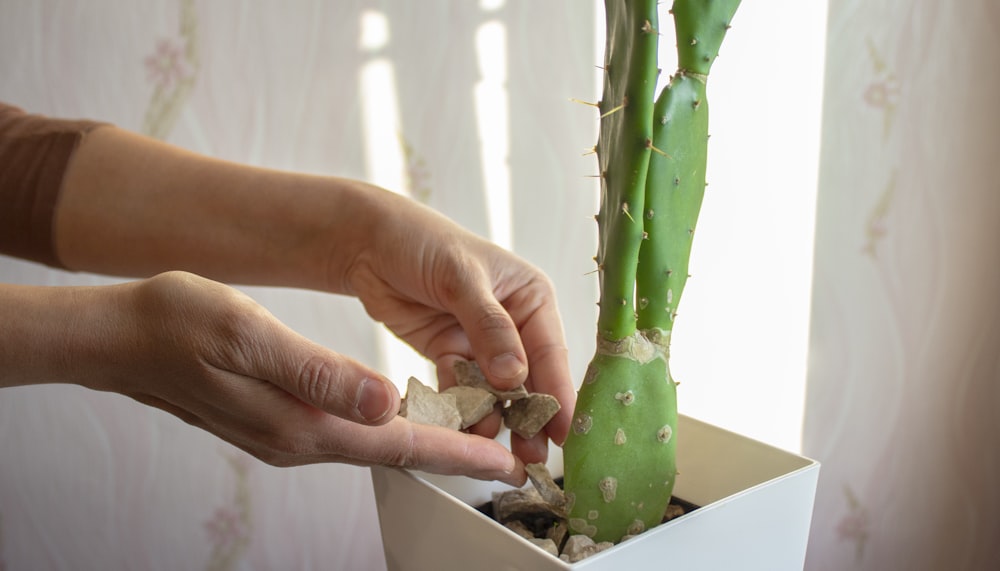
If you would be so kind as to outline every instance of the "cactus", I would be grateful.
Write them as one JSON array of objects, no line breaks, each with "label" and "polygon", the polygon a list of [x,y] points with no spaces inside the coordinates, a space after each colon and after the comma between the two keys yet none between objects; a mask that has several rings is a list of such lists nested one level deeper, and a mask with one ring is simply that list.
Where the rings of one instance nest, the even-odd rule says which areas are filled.
[{"label": "cactus", "polygon": [[580,389],[570,435],[565,444],[565,488],[573,503],[568,524],[573,532],[589,535],[597,541],[618,541],[625,535],[638,533],[660,523],[672,493],[676,472],[676,384],[669,371],[669,347],[676,309],[687,280],[692,239],[704,192],[708,133],[707,76],[740,0],[675,0],[672,11],[677,36],[678,70],[656,99],[658,26],[657,0],[605,0],[607,35],[599,140],[596,147],[601,178],[601,206],[597,218],[599,233],[598,264],[600,287],[597,348]]}]

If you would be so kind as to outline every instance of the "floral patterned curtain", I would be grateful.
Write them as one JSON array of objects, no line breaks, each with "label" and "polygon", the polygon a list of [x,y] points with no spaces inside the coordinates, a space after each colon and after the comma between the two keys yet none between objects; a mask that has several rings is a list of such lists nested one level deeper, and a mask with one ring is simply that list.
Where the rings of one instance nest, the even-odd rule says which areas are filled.
[{"label": "floral patterned curtain", "polygon": [[[595,75],[594,6],[569,2],[314,0],[273,3],[203,0],[161,0],[148,2],[48,0],[0,3],[0,99],[40,114],[101,119],[216,157],[264,166],[373,180],[429,204],[471,229],[517,250],[554,276],[563,309],[577,309],[585,326],[567,328],[573,346],[591,346],[595,284],[587,275],[596,246],[589,200],[563,201],[565,195],[585,196],[592,184],[578,150],[594,140],[596,122],[569,98],[592,95]],[[0,391],[0,569],[379,569],[385,566],[368,470],[338,465],[275,469],[166,414],[115,395],[53,384]],[[244,289],[295,330],[327,346],[381,368],[402,384],[411,359],[374,326],[357,301],[314,292],[252,287]],[[104,284],[115,280],[86,274],[70,274],[0,256],[0,281],[41,285]],[[510,217],[531,220],[512,233]],[[545,225],[537,223],[541,212],[553,213]]]},{"label": "floral patterned curtain", "polygon": [[1000,174],[996,157],[1000,143],[1000,4],[992,0],[881,0],[875,1],[831,0],[818,212],[809,382],[804,441],[805,453],[823,462],[807,564],[808,570],[980,570],[1000,568],[1000,356]]},{"label": "floral patterned curtain", "polygon": [[[592,157],[579,156],[597,135],[590,110],[567,101],[595,97],[600,41],[592,2],[511,0],[313,0],[254,4],[229,0],[90,1],[0,2],[0,99],[42,114],[101,119],[213,156],[264,166],[368,179],[407,194],[527,257],[552,276],[558,291],[577,380],[594,344],[593,213]],[[995,411],[1000,407],[1000,194],[993,171],[1000,135],[1000,11],[993,0],[831,0],[804,451],[824,463],[808,560],[809,569],[992,569],[998,564],[1000,449]],[[336,465],[273,469],[173,417],[118,396],[53,385],[0,391],[0,569],[380,569],[384,563],[367,470]],[[795,60],[778,93],[753,87],[776,49],[792,59],[823,35],[813,22],[772,35],[759,30],[805,13],[810,2],[744,2],[713,79],[713,184],[696,245],[699,269],[684,312],[691,344],[709,348],[699,357],[676,345],[686,412],[785,447],[797,442],[806,320],[768,312],[807,299],[798,277],[809,264],[813,183],[789,173],[812,160],[811,110],[821,99],[809,85],[821,62]],[[320,293],[266,288],[244,288],[290,326],[320,343],[380,367],[400,382],[417,362],[373,325],[356,302]],[[111,283],[111,278],[61,272],[0,256],[0,281],[50,285]],[[746,279],[747,271],[771,267],[775,280]],[[751,370],[753,379],[721,368],[733,361]],[[781,219],[762,231],[761,217],[781,210]]]}]

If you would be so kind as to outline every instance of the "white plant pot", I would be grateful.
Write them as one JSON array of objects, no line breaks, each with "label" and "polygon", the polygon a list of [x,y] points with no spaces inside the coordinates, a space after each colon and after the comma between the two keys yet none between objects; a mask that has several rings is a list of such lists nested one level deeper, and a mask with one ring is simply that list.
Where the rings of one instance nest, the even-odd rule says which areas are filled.
[{"label": "white plant pot", "polygon": [[[388,570],[573,570],[672,569],[717,571],[731,569],[776,571],[803,569],[819,466],[817,462],[681,415],[678,432],[678,465],[680,472],[674,491],[675,496],[701,507],[592,557],[571,565],[541,550],[474,508],[491,500],[492,492],[510,488],[502,484],[383,468],[371,469]],[[552,458],[549,466],[561,473],[561,458]]]}]

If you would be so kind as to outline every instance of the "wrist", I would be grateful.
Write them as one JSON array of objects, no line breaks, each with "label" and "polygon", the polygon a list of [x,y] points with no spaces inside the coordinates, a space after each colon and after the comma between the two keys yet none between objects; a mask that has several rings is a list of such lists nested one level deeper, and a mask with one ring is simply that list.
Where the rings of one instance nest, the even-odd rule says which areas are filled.
[{"label": "wrist", "polygon": [[113,362],[115,340],[120,338],[117,330],[122,326],[117,307],[123,286],[73,287],[20,286],[3,284],[0,288],[0,386],[10,386],[52,383],[72,383],[98,389],[108,380],[100,375],[101,363]]}]

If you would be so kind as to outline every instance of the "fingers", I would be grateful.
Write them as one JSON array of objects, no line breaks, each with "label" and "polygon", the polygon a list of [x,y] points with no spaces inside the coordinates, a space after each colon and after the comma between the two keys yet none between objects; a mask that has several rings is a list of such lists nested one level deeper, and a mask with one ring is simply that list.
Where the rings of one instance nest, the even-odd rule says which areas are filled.
[{"label": "fingers", "polygon": [[549,394],[556,398],[562,407],[546,426],[544,432],[560,447],[568,435],[576,400],[576,394],[569,366],[568,353],[557,309],[551,305],[545,305],[536,310],[522,327],[522,334],[530,365],[530,377],[529,382],[533,391]]},{"label": "fingers", "polygon": [[438,474],[460,474],[483,480],[497,480],[519,487],[525,483],[524,463],[501,444],[493,440],[434,426],[416,424],[397,416],[390,422],[380,427],[352,427],[346,432],[347,439],[338,438],[345,446],[340,450],[363,464],[378,464],[415,469]]},{"label": "fingers", "polygon": [[[230,410],[215,414],[211,422],[182,418],[206,429],[272,465],[289,466],[327,462],[343,462],[362,466],[383,465],[415,469],[440,474],[460,474],[483,480],[499,480],[515,486],[522,486],[526,480],[523,462],[495,440],[434,426],[416,424],[396,415],[381,425],[368,426],[325,413],[295,399],[275,385],[226,373]],[[170,407],[160,407],[176,414]]]},{"label": "fingers", "polygon": [[464,268],[455,271],[448,279],[455,280],[444,287],[447,293],[444,297],[445,308],[452,313],[458,321],[484,374],[493,386],[502,389],[512,389],[523,384],[527,377],[528,362],[516,323],[494,294],[491,283],[483,273],[474,269]]},{"label": "fingers", "polygon": [[520,330],[520,335],[526,352],[529,365],[528,387],[529,391],[549,394],[557,399],[562,407],[545,428],[545,433],[560,447],[569,433],[576,394],[569,366],[568,353],[560,316],[551,284],[545,278],[538,278],[515,292],[504,301]]},{"label": "fingers", "polygon": [[392,383],[374,371],[350,359],[319,348],[313,348],[312,355],[287,356],[284,370],[271,377],[272,381],[311,405],[336,416],[364,424],[378,425],[387,422],[398,413],[400,402],[398,391]]},{"label": "fingers", "polygon": [[513,433],[511,435],[511,447],[514,454],[526,464],[546,462],[548,457],[548,437],[543,430],[530,439],[523,438]]},{"label": "fingers", "polygon": [[394,384],[375,371],[354,360],[329,350],[306,339],[275,320],[260,335],[261,339],[245,354],[250,361],[248,369],[235,372],[270,382],[316,408],[344,419],[363,424],[374,425],[384,424],[393,418],[399,410],[400,397]]}]

